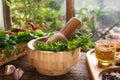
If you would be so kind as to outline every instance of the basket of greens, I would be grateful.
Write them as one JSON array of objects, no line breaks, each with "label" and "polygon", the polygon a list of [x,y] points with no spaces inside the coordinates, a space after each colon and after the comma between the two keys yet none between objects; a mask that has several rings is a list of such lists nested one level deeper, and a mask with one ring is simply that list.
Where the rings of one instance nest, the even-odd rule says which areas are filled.
[{"label": "basket of greens", "polygon": [[[15,60],[16,58],[17,53],[18,55],[17,43],[13,40],[9,38],[11,37],[3,32],[0,32],[0,65],[2,65],[12,60]],[[9,61],[8,59],[9,57]]]},{"label": "basket of greens", "polygon": [[45,35],[39,30],[35,31],[31,31],[25,30],[23,31],[18,31],[17,33],[15,32],[7,31],[3,32],[5,31],[0,31],[0,66],[9,62],[13,60],[16,60],[17,58],[27,54],[27,49],[28,51],[27,46],[27,42],[31,40],[32,39],[37,38],[39,35],[39,37]]}]

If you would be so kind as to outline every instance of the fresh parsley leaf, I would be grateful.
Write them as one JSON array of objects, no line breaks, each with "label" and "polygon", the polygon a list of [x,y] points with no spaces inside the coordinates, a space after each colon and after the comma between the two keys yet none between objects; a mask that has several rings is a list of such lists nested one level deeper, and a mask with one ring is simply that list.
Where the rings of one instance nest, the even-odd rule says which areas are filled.
[{"label": "fresh parsley leaf", "polygon": [[88,49],[93,47],[94,45],[94,44],[93,40],[89,38],[89,35],[80,33],[81,32],[79,32],[75,34],[72,39],[71,39],[67,41],[59,41],[54,43],[50,42],[45,43],[47,42],[39,42],[39,43],[34,45],[35,49],[38,50],[49,51],[53,51],[57,52],[60,51],[64,51],[73,50],[79,47],[80,47],[85,51],[89,50]]}]

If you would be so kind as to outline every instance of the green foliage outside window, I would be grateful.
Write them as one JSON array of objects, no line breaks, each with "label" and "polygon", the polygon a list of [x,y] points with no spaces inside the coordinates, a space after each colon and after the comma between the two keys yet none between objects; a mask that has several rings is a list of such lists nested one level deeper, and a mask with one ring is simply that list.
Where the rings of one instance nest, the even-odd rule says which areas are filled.
[{"label": "green foliage outside window", "polygon": [[99,31],[98,31],[100,28],[100,18],[105,16],[108,15],[108,14],[103,11],[104,7],[104,6],[99,5],[95,5],[95,6],[87,8],[82,8],[78,11],[77,12],[77,17],[82,21],[83,25],[83,27],[79,30],[83,32],[83,33],[92,34],[92,37],[91,35],[92,39],[97,40]]},{"label": "green foliage outside window", "polygon": [[62,22],[58,19],[58,15],[60,15],[60,8],[62,1],[60,0],[54,1],[56,0],[6,0],[6,4],[10,7],[10,13],[11,11],[10,15],[12,24],[12,28],[27,28],[27,30],[30,26],[29,27],[28,22],[32,22],[40,29],[44,31],[59,29],[61,26],[62,28]]}]

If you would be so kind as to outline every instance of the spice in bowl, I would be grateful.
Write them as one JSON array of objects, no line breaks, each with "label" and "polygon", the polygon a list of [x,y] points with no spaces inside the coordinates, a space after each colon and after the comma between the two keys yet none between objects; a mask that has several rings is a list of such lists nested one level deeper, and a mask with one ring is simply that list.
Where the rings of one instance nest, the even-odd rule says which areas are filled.
[{"label": "spice in bowl", "polygon": [[120,80],[120,71],[116,70],[112,71],[109,71],[102,74],[102,80]]}]

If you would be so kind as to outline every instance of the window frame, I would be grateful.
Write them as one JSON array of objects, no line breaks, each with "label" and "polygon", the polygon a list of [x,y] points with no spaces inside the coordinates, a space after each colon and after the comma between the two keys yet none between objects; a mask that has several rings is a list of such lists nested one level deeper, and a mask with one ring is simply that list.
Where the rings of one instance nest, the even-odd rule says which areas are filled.
[{"label": "window frame", "polygon": [[3,14],[4,18],[3,16],[4,20],[3,18],[4,22],[4,26],[5,30],[7,30],[11,27],[10,14],[10,10],[8,6],[6,4],[5,0],[2,0],[3,8]]},{"label": "window frame", "polygon": [[[3,9],[4,19],[4,24],[5,30],[7,30],[11,28],[11,23],[10,14],[10,10],[8,6],[6,5],[5,0],[2,0],[3,5]],[[74,0],[66,0],[66,22],[72,17],[74,17]]]}]

